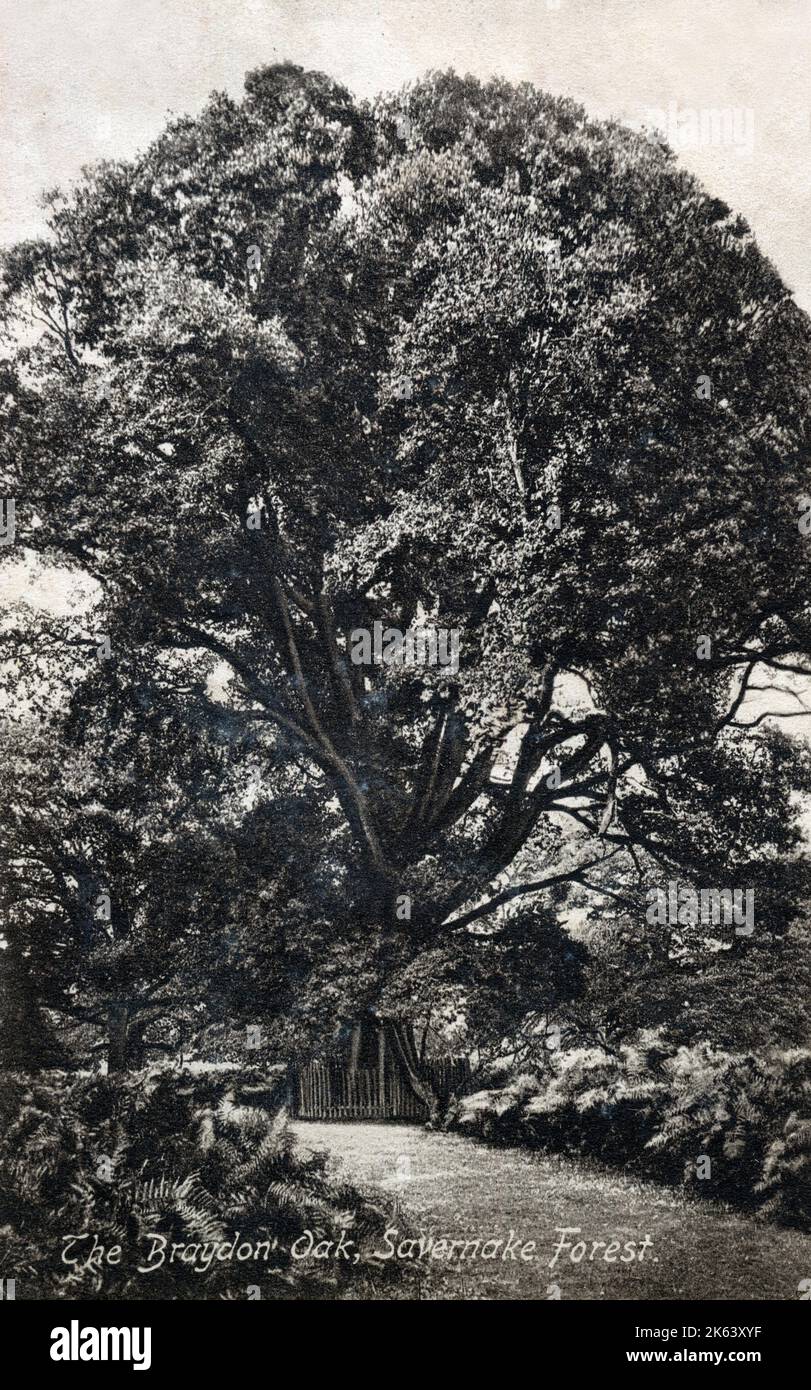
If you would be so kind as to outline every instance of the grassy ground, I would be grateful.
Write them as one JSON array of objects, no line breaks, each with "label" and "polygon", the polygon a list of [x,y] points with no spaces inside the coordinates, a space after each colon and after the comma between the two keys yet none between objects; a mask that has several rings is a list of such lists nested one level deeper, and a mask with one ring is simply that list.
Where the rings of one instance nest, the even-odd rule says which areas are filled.
[{"label": "grassy ground", "polygon": [[[437,1241],[426,1261],[421,1296],[432,1299],[664,1299],[705,1300],[748,1299],[797,1300],[801,1280],[811,1278],[811,1237],[757,1222],[709,1204],[687,1199],[672,1190],[526,1151],[489,1148],[452,1134],[429,1132],[418,1126],[363,1123],[322,1123],[297,1121],[294,1128],[303,1149],[328,1151],[346,1176],[397,1194],[414,1234]],[[406,1244],[395,1257],[416,1265],[416,1247]],[[448,1245],[453,1240],[482,1241],[479,1251]],[[398,1245],[394,1234],[382,1252]],[[561,1237],[562,1227],[581,1228]],[[556,1257],[561,1238],[570,1242]]]}]

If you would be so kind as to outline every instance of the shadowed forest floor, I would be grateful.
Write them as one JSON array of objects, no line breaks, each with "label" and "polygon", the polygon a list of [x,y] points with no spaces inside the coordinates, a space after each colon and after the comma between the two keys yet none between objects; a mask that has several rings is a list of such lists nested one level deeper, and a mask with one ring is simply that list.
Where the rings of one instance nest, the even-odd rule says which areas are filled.
[{"label": "shadowed forest floor", "polygon": [[[425,1259],[421,1297],[433,1299],[657,1299],[710,1300],[743,1299],[798,1300],[800,1280],[811,1278],[811,1236],[758,1222],[711,1204],[688,1199],[673,1190],[525,1150],[491,1148],[452,1134],[427,1131],[418,1125],[296,1122],[293,1127],[302,1150],[328,1151],[341,1175],[398,1197],[402,1205],[401,1232],[381,1248],[387,1254],[402,1240],[414,1239],[395,1257],[414,1265],[418,1238],[435,1239],[431,1255]],[[461,1241],[481,1241],[481,1248],[463,1247]],[[569,1244],[555,1257],[561,1238]],[[580,1229],[560,1235],[563,1227]]]}]

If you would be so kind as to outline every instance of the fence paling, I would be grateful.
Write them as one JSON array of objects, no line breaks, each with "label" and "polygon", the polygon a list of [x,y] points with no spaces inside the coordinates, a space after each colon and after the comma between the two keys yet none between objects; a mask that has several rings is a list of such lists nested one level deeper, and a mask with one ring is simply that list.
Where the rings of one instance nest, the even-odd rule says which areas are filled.
[{"label": "fence paling", "polygon": [[317,1061],[299,1069],[297,1092],[297,1110],[300,1117],[323,1118],[387,1118],[391,1117],[420,1118],[423,1110],[411,1095],[406,1094],[399,1078],[382,1077],[377,1069],[359,1069],[353,1076],[343,1070],[336,1071]]},{"label": "fence paling", "polygon": [[[401,1075],[388,1069],[364,1068],[351,1073],[346,1067],[314,1061],[299,1068],[294,1096],[298,1115],[303,1118],[346,1119],[424,1119],[427,1114],[427,1106],[412,1090]],[[446,1098],[452,1091],[464,1090],[471,1077],[467,1058],[438,1058],[427,1060],[424,1066],[426,1076],[440,1097]]]}]

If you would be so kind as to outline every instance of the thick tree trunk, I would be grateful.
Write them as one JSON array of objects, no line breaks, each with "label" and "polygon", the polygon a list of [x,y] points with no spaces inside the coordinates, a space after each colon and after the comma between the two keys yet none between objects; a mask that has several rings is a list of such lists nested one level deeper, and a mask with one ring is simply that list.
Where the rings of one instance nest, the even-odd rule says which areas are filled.
[{"label": "thick tree trunk", "polygon": [[[396,914],[397,894],[390,881],[380,878],[370,881],[370,920],[379,922],[378,953],[377,966],[380,985],[408,958],[408,945],[414,934],[414,925],[410,918],[400,921]],[[383,1028],[390,1042],[392,1053],[416,1097],[426,1106],[430,1122],[436,1122],[441,1112],[441,1102],[420,1062],[411,1026],[408,1022],[376,1017],[374,1000],[369,1000],[369,1017],[374,1019],[374,1031]],[[353,1031],[349,1061],[352,1074],[358,1065],[359,1053],[363,1052],[363,1028],[359,1022]],[[375,1061],[370,1059],[367,1065],[375,1066]]]},{"label": "thick tree trunk", "polygon": [[432,1086],[425,1070],[420,1067],[410,1025],[397,1020],[389,1020],[387,1026],[396,1055],[415,1094],[428,1108],[430,1123],[435,1123],[439,1117],[441,1107],[439,1098]]},{"label": "thick tree trunk", "polygon": [[128,1029],[125,1052],[126,1065],[130,1068],[137,1069],[142,1068],[146,1062],[146,1050],[144,1042],[144,1032],[147,1025],[145,1020],[131,1022]]},{"label": "thick tree trunk", "polygon": [[128,1062],[128,1050],[129,1012],[127,1004],[118,1002],[110,1005],[108,1016],[108,1043],[107,1066],[108,1074],[118,1073],[126,1070]]}]

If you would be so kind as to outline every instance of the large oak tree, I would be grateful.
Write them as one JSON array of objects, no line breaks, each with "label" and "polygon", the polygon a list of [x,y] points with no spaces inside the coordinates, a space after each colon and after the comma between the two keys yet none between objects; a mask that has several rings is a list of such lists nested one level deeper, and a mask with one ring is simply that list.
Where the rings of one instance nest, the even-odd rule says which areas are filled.
[{"label": "large oak tree", "polygon": [[[287,759],[311,792],[340,815],[347,908],[384,974],[492,915],[502,899],[572,880],[588,884],[591,866],[644,851],[663,871],[726,885],[731,843],[740,876],[769,848],[728,789],[758,769],[756,742],[744,734],[747,689],[811,671],[808,544],[800,526],[808,481],[809,325],[742,220],[683,171],[659,138],[588,119],[580,107],[523,85],[433,75],[398,94],[360,105],[326,77],[279,65],[249,74],[241,103],[217,94],[198,118],[176,119],[141,157],[90,169],[73,192],[50,195],[50,233],[5,255],[3,305],[10,345],[3,370],[2,492],[17,499],[17,542],[92,576],[101,588],[96,624],[123,645],[209,658],[212,676],[197,711],[258,728],[270,766]],[[353,663],[351,634],[379,623],[402,631],[424,619],[460,633],[460,668]],[[519,748],[511,782],[492,781],[492,764],[510,729]],[[534,866],[527,883],[497,887],[517,855]]]}]

